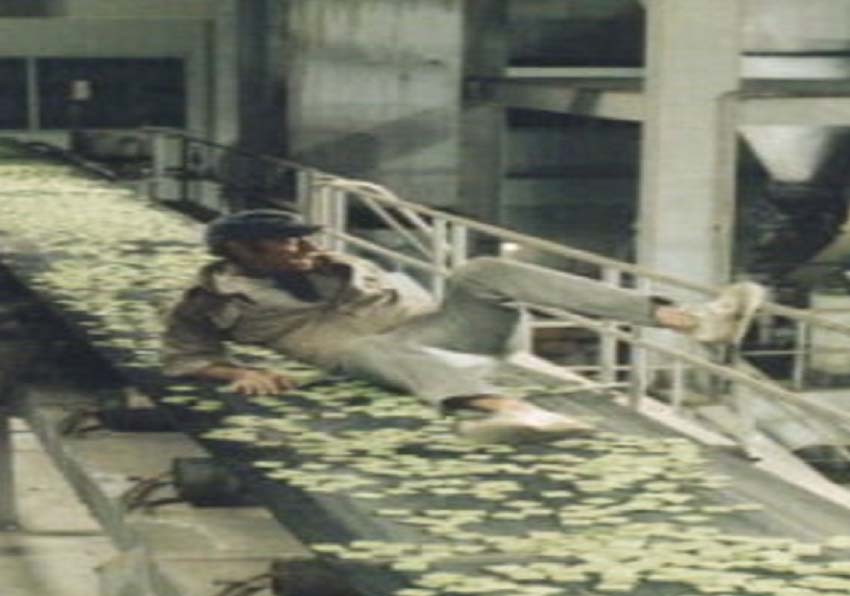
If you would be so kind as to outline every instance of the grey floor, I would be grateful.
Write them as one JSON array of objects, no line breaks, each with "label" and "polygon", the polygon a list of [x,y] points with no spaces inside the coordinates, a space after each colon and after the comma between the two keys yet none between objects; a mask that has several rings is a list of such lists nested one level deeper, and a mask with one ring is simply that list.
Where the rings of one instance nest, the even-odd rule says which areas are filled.
[{"label": "grey floor", "polygon": [[37,441],[22,423],[16,421],[14,439],[17,506],[22,530],[18,532],[0,532],[0,592],[4,596],[95,596],[98,592],[97,567],[110,559],[115,554],[111,545],[53,467]]}]

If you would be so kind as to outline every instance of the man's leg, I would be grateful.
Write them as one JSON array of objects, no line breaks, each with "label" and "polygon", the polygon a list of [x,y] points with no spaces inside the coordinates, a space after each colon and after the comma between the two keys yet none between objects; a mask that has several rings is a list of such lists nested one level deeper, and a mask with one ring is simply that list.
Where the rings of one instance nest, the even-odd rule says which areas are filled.
[{"label": "man's leg", "polygon": [[567,417],[541,409],[531,403],[502,396],[484,379],[501,357],[520,348],[525,314],[515,303],[523,302],[567,308],[588,314],[624,318],[640,324],[660,324],[653,316],[659,301],[636,293],[606,286],[591,280],[530,265],[492,258],[473,259],[449,278],[446,296],[438,311],[412,320],[385,334],[360,339],[347,346],[340,367],[349,374],[416,395],[450,412],[478,411],[490,414],[489,418],[464,425],[468,432],[491,440],[503,440],[509,435],[551,436],[585,434],[592,428]]},{"label": "man's leg", "polygon": [[[753,316],[765,297],[765,291],[760,285],[746,282],[727,286],[716,299],[700,304],[677,306],[666,299],[612,286],[593,279],[543,268],[535,265],[490,257],[472,260],[455,272],[449,279],[445,310],[451,310],[459,305],[462,311],[473,313],[512,301],[562,309],[585,315],[614,319],[642,326],[656,326],[690,334],[699,341],[739,343]],[[473,315],[466,320],[477,323]],[[479,333],[484,326],[478,325]]]},{"label": "man's leg", "polygon": [[660,325],[654,314],[659,305],[666,303],[656,298],[606,284],[596,280],[564,272],[544,268],[536,265],[492,257],[485,257],[472,260],[455,271],[449,279],[449,300],[453,291],[458,291],[482,301],[495,302],[513,301],[569,310],[580,314],[621,320],[647,326]]},{"label": "man's leg", "polygon": [[458,428],[459,433],[479,442],[514,442],[534,440],[545,440],[586,435],[592,432],[592,427],[569,417],[542,409],[531,403],[498,395],[497,389],[487,382],[487,376],[499,362],[492,356],[456,352],[400,341],[397,334],[391,333],[363,338],[349,344],[342,355],[340,367],[347,374],[417,396],[440,408],[446,414],[462,416],[466,412],[480,412],[483,417],[459,420]]},{"label": "man's leg", "polygon": [[445,399],[455,396],[491,395],[496,389],[485,380],[498,362],[490,356],[449,351],[401,340],[394,332],[384,334],[364,337],[350,343],[340,356],[340,369],[347,374],[369,381],[381,386],[413,395],[435,405],[440,405]]}]

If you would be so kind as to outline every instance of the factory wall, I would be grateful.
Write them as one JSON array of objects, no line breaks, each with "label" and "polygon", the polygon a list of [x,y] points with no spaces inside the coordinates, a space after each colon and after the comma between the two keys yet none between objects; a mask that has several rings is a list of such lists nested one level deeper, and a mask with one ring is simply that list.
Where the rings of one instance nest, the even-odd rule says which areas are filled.
[{"label": "factory wall", "polygon": [[448,206],[456,204],[459,190],[460,94],[463,41],[462,0],[419,0],[410,3],[393,0],[296,0],[286,3],[285,50],[285,77],[287,81],[287,106],[286,127],[291,157],[342,174],[369,179],[400,191],[406,198],[433,205]]}]

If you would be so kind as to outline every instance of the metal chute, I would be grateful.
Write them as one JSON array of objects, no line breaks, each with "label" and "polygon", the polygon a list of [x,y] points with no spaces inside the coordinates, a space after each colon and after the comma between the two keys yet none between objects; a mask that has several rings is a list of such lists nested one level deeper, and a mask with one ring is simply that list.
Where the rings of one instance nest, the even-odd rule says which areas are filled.
[{"label": "metal chute", "polygon": [[[754,216],[741,223],[751,229],[750,237],[767,239],[754,253],[758,255],[750,265],[811,285],[831,276],[843,260],[850,260],[850,240],[842,238],[846,215],[844,188],[847,182],[846,161],[850,144],[847,129],[838,127],[776,126],[743,126],[740,133],[770,178],[761,196],[743,197],[742,201],[759,204]],[[846,80],[850,75],[850,6],[840,0],[816,0],[804,3],[793,0],[749,0],[744,4],[742,77],[749,81],[829,81]]]}]

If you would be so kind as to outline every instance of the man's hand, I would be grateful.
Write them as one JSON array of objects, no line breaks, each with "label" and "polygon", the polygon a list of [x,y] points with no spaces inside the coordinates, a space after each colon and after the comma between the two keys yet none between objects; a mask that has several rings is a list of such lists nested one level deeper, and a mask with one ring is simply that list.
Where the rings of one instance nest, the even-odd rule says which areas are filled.
[{"label": "man's hand", "polygon": [[234,375],[233,381],[228,385],[228,389],[241,394],[258,396],[267,395],[277,395],[295,388],[296,386],[295,382],[284,375],[270,371],[249,369],[239,369]]},{"label": "man's hand", "polygon": [[678,307],[666,305],[658,306],[654,313],[654,317],[661,326],[678,331],[686,332],[695,328],[699,322],[695,315],[688,312]]},{"label": "man's hand", "polygon": [[338,261],[334,253],[322,252],[316,252],[312,254],[313,269],[319,272],[341,274],[350,274],[351,266],[346,262]]}]

